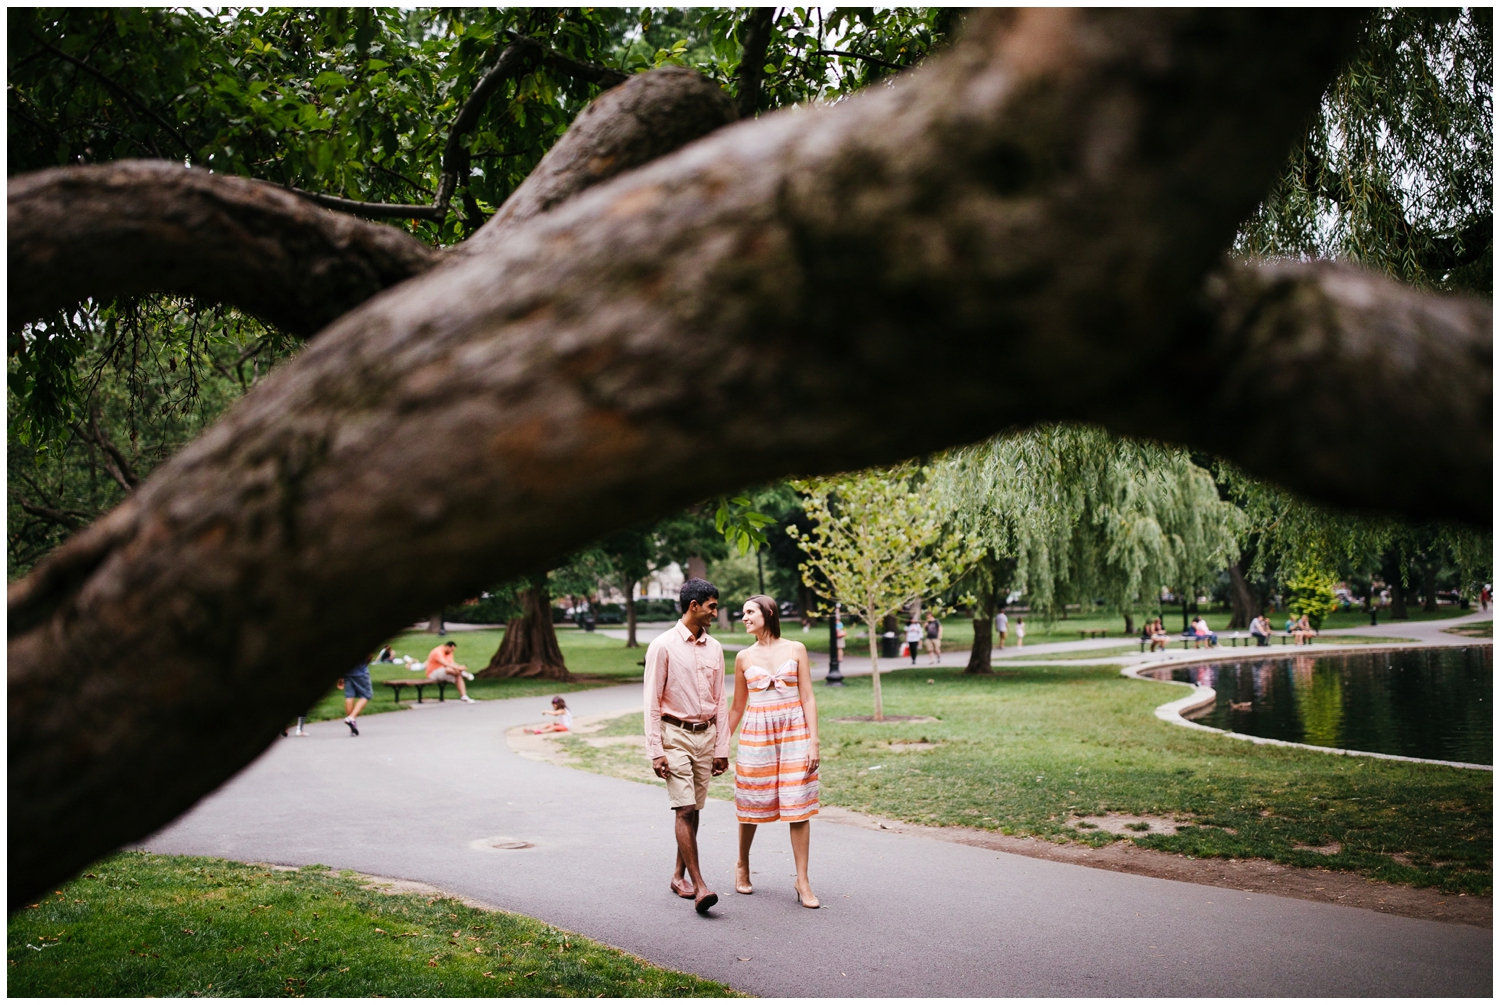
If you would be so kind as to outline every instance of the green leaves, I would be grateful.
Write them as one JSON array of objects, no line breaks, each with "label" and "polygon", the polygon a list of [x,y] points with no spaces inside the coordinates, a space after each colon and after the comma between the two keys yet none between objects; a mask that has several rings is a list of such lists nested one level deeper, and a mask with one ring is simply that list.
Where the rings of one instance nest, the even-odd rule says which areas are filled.
[{"label": "green leaves", "polygon": [[741,556],[758,550],[768,542],[763,528],[774,522],[772,518],[755,510],[750,499],[744,496],[738,496],[731,499],[720,496],[714,518],[715,530],[724,537],[726,544],[736,549]]}]

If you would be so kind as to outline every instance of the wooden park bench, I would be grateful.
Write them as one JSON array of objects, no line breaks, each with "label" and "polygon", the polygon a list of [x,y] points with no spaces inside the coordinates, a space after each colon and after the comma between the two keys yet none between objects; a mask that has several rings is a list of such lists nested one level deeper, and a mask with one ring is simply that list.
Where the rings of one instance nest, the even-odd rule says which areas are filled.
[{"label": "wooden park bench", "polygon": [[444,679],[423,679],[411,679],[389,680],[380,683],[391,688],[395,693],[394,699],[397,704],[401,701],[401,690],[408,687],[415,688],[417,695],[417,703],[423,703],[423,688],[435,685],[439,690],[439,701],[445,701],[445,693],[446,687],[450,682]]},{"label": "wooden park bench", "polygon": [[1095,638],[1106,638],[1108,633],[1106,629],[1091,629],[1087,630],[1078,630],[1081,639],[1085,640]]}]

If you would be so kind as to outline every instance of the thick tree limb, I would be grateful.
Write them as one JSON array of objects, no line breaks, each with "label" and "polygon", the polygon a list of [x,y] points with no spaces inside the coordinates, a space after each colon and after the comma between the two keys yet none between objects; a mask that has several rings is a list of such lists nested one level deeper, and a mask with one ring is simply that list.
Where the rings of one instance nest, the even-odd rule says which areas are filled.
[{"label": "thick tree limb", "polygon": [[233,305],[294,334],[309,335],[378,292],[423,271],[436,262],[440,254],[401,231],[326,212],[271,185],[162,162],[122,161],[104,165],[55,169],[12,179],[8,187],[9,323],[12,329],[90,296],[104,298],[157,291],[183,293]]},{"label": "thick tree limb", "polygon": [[[778,476],[886,462],[1038,420],[1083,417],[1169,438],[1193,425],[1192,410],[1224,394],[1261,393],[1233,347],[1254,352],[1265,329],[1235,305],[1265,304],[1276,283],[1229,277],[1205,299],[1204,280],[1281,165],[1352,37],[1353,16],[1338,11],[1053,11],[973,14],[969,40],[893,85],[825,110],[794,110],[736,126],[509,229],[504,240],[432,271],[340,319],[294,361],[259,384],[216,428],[160,467],[129,501],[70,541],[10,593],[10,896],[20,898],[170,819],[261,751],[287,719],[324,692],[330,677],[413,616],[598,537],[715,492]],[[908,369],[913,355],[959,360],[940,407],[872,392]],[[1348,486],[1349,475],[1291,451],[1246,465],[1294,487]],[[1407,344],[1444,367],[1443,341],[1483,311],[1411,308],[1429,333]],[[1469,484],[1489,463],[1488,426],[1460,436],[1445,476]],[[1365,336],[1349,324],[1324,324],[1322,359],[1351,367]],[[1411,498],[1459,515],[1488,510],[1488,481],[1470,500]],[[1414,484],[1405,456],[1372,456],[1383,484]],[[1324,411],[1277,386],[1292,420]],[[215,713],[226,690],[242,697],[232,720]]]},{"label": "thick tree limb", "polygon": [[91,515],[82,511],[57,509],[33,502],[25,497],[17,497],[17,502],[23,511],[54,524],[70,529],[74,529],[84,525],[91,519]]}]

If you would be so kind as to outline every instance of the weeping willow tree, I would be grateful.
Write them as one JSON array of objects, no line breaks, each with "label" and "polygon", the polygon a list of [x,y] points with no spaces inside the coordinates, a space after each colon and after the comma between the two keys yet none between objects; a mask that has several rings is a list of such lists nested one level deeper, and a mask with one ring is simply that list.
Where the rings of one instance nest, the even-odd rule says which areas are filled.
[{"label": "weeping willow tree", "polygon": [[1186,452],[1112,436],[1091,426],[1061,425],[1038,428],[947,453],[933,468],[934,493],[949,514],[953,531],[983,555],[963,583],[974,600],[975,639],[968,670],[979,674],[990,670],[990,624],[1006,596],[1015,589],[1026,593],[1030,607],[1050,616],[1067,604],[1100,598],[1124,617],[1126,632],[1134,632],[1133,613],[1166,586],[1183,596],[1207,584],[1238,552],[1245,524],[1241,509],[1221,499],[1211,473],[1195,464]]},{"label": "weeping willow tree", "polygon": [[[1292,151],[1280,179],[1242,229],[1234,252],[1249,259],[1347,259],[1422,288],[1486,293],[1492,291],[1493,191],[1493,10],[1483,8],[1401,9],[1376,10],[1363,28],[1357,54],[1328,89],[1303,141]],[[1437,570],[1450,569],[1458,593],[1471,598],[1492,574],[1492,532],[1449,522],[1417,523],[1326,509],[1220,464],[1220,485],[1246,513],[1246,552],[1231,569],[1261,583],[1262,595],[1251,598],[1242,578],[1236,578],[1236,608],[1264,605],[1266,590],[1284,590],[1295,578],[1372,569],[1390,585],[1395,617],[1406,617],[1406,593],[1419,586],[1428,610],[1436,610]],[[1378,512],[1385,500],[1371,497],[1368,509]]]}]

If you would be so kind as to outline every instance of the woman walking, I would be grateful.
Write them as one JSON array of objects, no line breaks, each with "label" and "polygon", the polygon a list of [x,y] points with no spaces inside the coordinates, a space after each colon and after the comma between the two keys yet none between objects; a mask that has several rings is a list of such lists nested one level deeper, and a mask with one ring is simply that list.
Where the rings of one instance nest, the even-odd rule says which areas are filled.
[{"label": "woman walking", "polygon": [[735,800],[740,835],[735,887],[740,894],[753,894],[749,854],[759,824],[788,821],[796,871],[795,892],[800,905],[815,909],[821,905],[812,892],[808,875],[810,820],[818,811],[818,777],[819,755],[817,715],[805,645],[781,638],[777,604],[772,598],[762,595],[749,598],[744,605],[743,624],[757,642],[737,655],[735,663],[735,689],[729,723],[731,737],[744,721],[736,759]]}]

